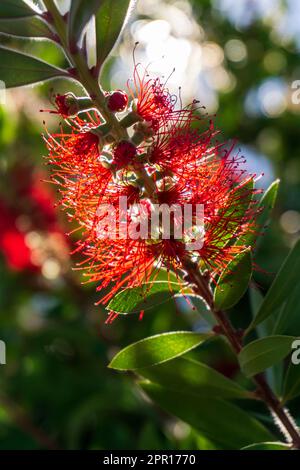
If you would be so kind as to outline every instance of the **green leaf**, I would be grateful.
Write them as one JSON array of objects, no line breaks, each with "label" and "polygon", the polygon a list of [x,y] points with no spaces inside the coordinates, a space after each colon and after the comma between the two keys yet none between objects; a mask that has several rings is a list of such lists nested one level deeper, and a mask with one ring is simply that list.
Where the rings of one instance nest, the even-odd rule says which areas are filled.
[{"label": "green leaf", "polygon": [[76,45],[79,40],[84,29],[87,24],[91,18],[96,13],[100,6],[103,0],[89,0],[88,2],[85,0],[72,0],[70,11],[68,17],[68,30],[69,42]]},{"label": "green leaf", "polygon": [[25,54],[13,50],[0,47],[0,74],[1,80],[3,80],[7,88],[21,86],[43,81],[53,78],[58,77],[68,76],[66,72],[47,63],[41,60]]},{"label": "green leaf", "polygon": [[139,287],[128,288],[116,294],[112,300],[108,303],[107,309],[120,314],[130,314],[135,313],[152,308],[154,306],[169,300],[172,296],[180,291],[180,285],[177,283],[169,282],[154,282],[152,283],[146,283]]},{"label": "green leaf", "polygon": [[292,335],[296,332],[300,331],[300,305],[299,301],[300,283],[295,285],[287,299],[286,303],[282,306],[276,319],[275,325],[273,330],[273,334],[277,334]]},{"label": "green leaf", "polygon": [[[254,286],[250,286],[249,293],[250,297],[250,301],[252,313],[252,317],[253,319],[256,315],[263,301],[263,296],[261,292]],[[257,332],[259,337],[263,337],[275,334],[274,329],[274,319],[273,317],[269,317],[268,319],[257,327]]]},{"label": "green leaf", "polygon": [[253,442],[253,438],[264,441],[268,441],[274,439],[271,433],[261,424],[247,413],[236,406],[221,399],[204,393],[201,396],[186,392],[172,389],[148,382],[143,382],[139,384],[143,390],[153,401],[157,403],[166,411],[176,416],[207,436],[210,439],[228,449],[239,449]]},{"label": "green leaf", "polygon": [[[283,371],[284,367],[284,363],[283,362],[275,364],[266,371],[266,374],[268,382],[277,395],[280,395],[282,384]],[[274,316],[270,316],[263,322],[259,325],[256,330],[260,339],[267,336],[277,334],[274,330],[275,319]],[[249,290],[251,306],[252,308],[252,317],[254,317],[260,307],[263,300],[263,296],[259,290],[256,287],[252,286]]]},{"label": "green leaf", "polygon": [[[288,368],[284,382],[283,395],[283,402],[285,402],[295,398],[299,396],[300,394],[300,364],[293,364],[293,362],[291,362]],[[298,354],[298,359],[300,358],[300,354]],[[300,346],[300,342],[298,348],[299,351]]]},{"label": "green leaf", "polygon": [[[252,317],[253,318],[255,317],[263,301],[263,296],[261,292],[256,286],[252,285],[249,288],[249,292],[250,302]],[[271,334],[273,329],[273,323],[272,323],[270,331],[264,329],[263,326],[265,325],[260,325],[258,328],[258,335],[261,336],[265,336]]]},{"label": "green leaf", "polygon": [[10,19],[21,18],[29,16],[32,16],[37,13],[32,9],[24,2],[21,0],[1,0],[0,5],[0,19]]},{"label": "green leaf", "polygon": [[278,179],[273,182],[265,192],[262,197],[257,207],[259,213],[256,219],[257,231],[254,232],[242,237],[242,241],[243,245],[250,246],[254,246],[257,239],[259,235],[263,230],[263,228],[267,225],[270,218],[271,212],[275,204],[277,196],[280,180]]},{"label": "green leaf", "polygon": [[298,240],[294,247],[290,252],[279,271],[274,281],[268,291],[263,301],[257,314],[248,328],[247,333],[267,318],[277,310],[288,297],[299,281],[300,271],[300,240]]},{"label": "green leaf", "polygon": [[96,16],[96,32],[97,54],[97,63],[100,68],[115,45],[133,6],[135,2],[131,0],[113,0],[103,0]]},{"label": "green leaf", "polygon": [[156,271],[153,272],[150,276],[150,281],[162,281],[176,283],[177,285],[178,281],[178,277],[173,271],[165,269],[166,268],[160,268],[158,272]]},{"label": "green leaf", "polygon": [[221,275],[214,292],[214,301],[217,309],[228,309],[234,306],[246,292],[251,277],[252,269],[252,257],[250,248],[248,248],[239,254],[230,262]]},{"label": "green leaf", "polygon": [[177,390],[185,391],[191,393],[204,393],[208,396],[218,396],[226,398],[249,398],[249,393],[234,382],[210,367],[198,361],[184,357],[179,357],[165,363],[138,370],[139,375],[155,383]]},{"label": "green leaf", "polygon": [[291,347],[295,337],[277,335],[259,339],[250,343],[243,348],[239,355],[239,361],[242,370],[246,376],[252,376],[264,370],[283,359],[292,351]]},{"label": "green leaf", "polygon": [[27,37],[44,38],[53,39],[54,34],[49,27],[47,23],[40,18],[36,16],[26,18],[22,19],[17,19],[13,21],[5,20],[0,19],[0,32],[11,36],[22,37]]},{"label": "green leaf", "polygon": [[122,350],[114,357],[108,367],[121,370],[133,370],[159,364],[170,360],[184,354],[212,337],[212,334],[203,334],[192,332],[179,331],[160,334],[146,338],[128,346]]},{"label": "green leaf", "polygon": [[204,320],[211,328],[215,326],[217,322],[213,314],[209,308],[207,304],[203,299],[203,298],[198,295],[192,294],[186,292],[183,294],[176,294],[176,300],[182,299],[183,303],[183,306],[188,306],[196,312],[202,316],[202,320]]},{"label": "green leaf", "polygon": [[[219,214],[222,218],[227,219],[227,229],[228,233],[218,242],[217,241],[217,246],[222,247],[226,245],[233,240],[234,235],[239,227],[239,225],[243,223],[243,218],[245,214],[249,207],[253,197],[254,183],[254,179],[250,178],[246,183],[244,182],[234,189],[232,198],[234,198],[235,204],[231,204],[220,211]],[[242,244],[238,242],[237,244]]]},{"label": "green leaf", "polygon": [[291,446],[288,444],[280,442],[262,442],[260,443],[256,443],[242,448],[241,450],[257,451],[258,450],[290,450]]}]

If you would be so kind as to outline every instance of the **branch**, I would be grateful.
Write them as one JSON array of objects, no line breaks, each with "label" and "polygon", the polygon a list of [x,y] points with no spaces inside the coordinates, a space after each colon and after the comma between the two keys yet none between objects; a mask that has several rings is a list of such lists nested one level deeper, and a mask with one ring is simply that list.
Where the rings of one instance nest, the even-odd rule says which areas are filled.
[{"label": "branch", "polygon": [[[231,323],[225,312],[218,310],[214,307],[213,295],[207,277],[203,276],[200,271],[198,265],[192,262],[188,259],[183,259],[182,265],[186,273],[185,278],[190,284],[196,294],[200,296],[206,301],[217,321],[220,327],[222,335],[226,337],[232,349],[236,356],[239,354],[243,347],[241,336]],[[293,443],[293,448],[300,449],[300,435],[296,424],[269,386],[263,374],[257,374],[251,378],[258,388],[257,393],[270,410],[275,420],[275,424],[279,425],[280,430],[283,431],[289,442]]]},{"label": "branch", "polygon": [[1,394],[0,399],[0,403],[12,420],[25,434],[29,435],[43,448],[50,450],[57,450],[58,446],[54,439],[48,436],[43,430],[38,427],[32,422],[30,418],[24,410],[7,397]]}]

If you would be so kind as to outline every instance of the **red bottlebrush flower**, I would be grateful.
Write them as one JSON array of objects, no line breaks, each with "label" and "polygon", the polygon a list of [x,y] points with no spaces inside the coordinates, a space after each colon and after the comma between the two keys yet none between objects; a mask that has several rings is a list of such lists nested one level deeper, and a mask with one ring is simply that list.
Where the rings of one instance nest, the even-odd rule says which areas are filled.
[{"label": "red bottlebrush flower", "polygon": [[51,97],[51,102],[54,108],[55,109],[43,109],[39,111],[44,112],[48,112],[52,114],[60,115],[64,119],[72,119],[74,124],[76,122],[79,127],[85,122],[77,116],[80,113],[86,113],[91,121],[88,125],[89,127],[93,127],[92,121],[100,121],[99,116],[95,115],[94,117],[90,114],[94,108],[93,102],[90,98],[85,96],[77,97],[73,93],[69,92],[63,95],[57,94]]},{"label": "red bottlebrush flower", "polygon": [[[183,211],[185,204],[195,205],[204,204],[204,218],[205,232],[201,248],[193,250],[193,254],[208,268],[212,276],[219,274],[235,255],[244,250],[245,246],[236,244],[237,240],[243,235],[256,229],[254,220],[257,212],[255,201],[247,208],[245,204],[250,198],[252,192],[247,185],[252,176],[244,176],[243,170],[238,168],[242,162],[238,156],[232,156],[229,151],[224,157],[216,155],[210,159],[200,158],[200,165],[191,165],[189,175],[185,175],[184,179],[176,182],[167,189],[160,188],[153,196],[161,204],[177,204]],[[138,286],[149,280],[160,267],[164,266],[176,272],[181,268],[181,260],[187,256],[191,257],[191,251],[187,250],[186,239],[162,239],[154,240],[138,238],[111,239],[99,240],[96,232],[90,233],[87,240],[84,240],[80,247],[87,257],[86,275],[91,281],[99,283],[98,291],[111,286],[111,291],[101,300],[107,303],[120,288]],[[112,183],[107,189],[106,200],[111,202],[117,209],[117,196],[125,194]],[[197,152],[194,148],[194,164],[197,159]],[[132,221],[131,215],[128,215],[128,222]],[[118,210],[115,217],[118,219]],[[146,200],[140,198],[139,202]]]},{"label": "red bottlebrush flower", "polygon": [[69,217],[77,219],[84,228],[91,225],[90,221],[95,215],[95,204],[100,201],[112,176],[110,171],[102,166],[100,159],[99,140],[98,136],[90,131],[84,132],[73,125],[72,132],[69,134],[65,133],[49,135],[45,139],[49,153],[48,162],[53,165],[55,169],[52,173],[51,178],[54,183],[58,185],[61,196],[61,205],[66,209],[72,209],[68,213]]},{"label": "red bottlebrush flower", "polygon": [[72,93],[67,93],[63,95],[57,94],[52,97],[51,101],[55,109],[51,109],[41,110],[41,112],[48,112],[52,114],[56,114],[60,115],[65,119],[75,117],[79,111],[79,107],[76,96]]},{"label": "red bottlebrush flower", "polygon": [[124,140],[117,144],[118,145],[114,148],[113,155],[113,162],[116,166],[118,168],[126,167],[129,164],[133,162],[137,154],[137,149],[135,145],[128,141]]},{"label": "red bottlebrush flower", "polygon": [[[136,239],[131,238],[101,239],[95,231],[93,237],[90,232],[88,238],[78,243],[79,249],[86,255],[86,260],[80,266],[89,282],[98,282],[97,291],[101,291],[106,288],[110,288],[109,293],[98,302],[106,303],[122,288],[138,286],[155,279],[162,266],[165,266],[168,270],[172,269],[176,271],[180,268],[180,257],[184,255],[185,251],[184,245],[181,241],[175,240],[162,240],[155,242],[138,238]],[[132,221],[128,216],[128,222]]]},{"label": "red bottlebrush flower", "polygon": [[199,129],[193,129],[192,126],[195,122],[200,123],[200,118],[192,113],[181,122],[180,111],[177,114],[177,121],[168,122],[157,131],[153,137],[153,141],[147,149],[148,159],[149,163],[156,165],[165,170],[170,170],[179,176],[185,173],[189,174],[192,167],[199,166],[200,160],[204,160],[214,153],[218,152],[218,147],[212,142],[218,132],[214,129],[212,121],[208,128],[200,132]]},{"label": "red bottlebrush flower", "polygon": [[[71,134],[60,134],[48,137],[49,159],[56,167],[52,178],[61,188],[62,204],[72,211],[71,217],[78,221],[83,233],[77,249],[86,255],[86,260],[81,266],[89,280],[98,283],[98,291],[110,287],[110,293],[101,301],[106,302],[121,288],[139,286],[149,279],[153,279],[162,265],[177,273],[182,269],[182,259],[195,258],[209,270],[212,277],[219,274],[235,255],[244,250],[245,246],[236,243],[244,234],[256,230],[255,219],[257,210],[255,201],[249,203],[253,192],[248,184],[253,177],[242,169],[243,159],[232,150],[225,151],[222,145],[214,143],[215,131],[212,124],[202,132],[198,131],[200,119],[192,105],[182,109],[175,109],[176,101],[159,81],[150,79],[145,72],[141,78],[136,66],[134,77],[134,90],[137,96],[135,110],[140,117],[149,123],[153,131],[139,147],[125,140],[112,144],[112,172],[101,165],[97,136],[91,132],[92,123],[76,126]],[[192,207],[192,226],[177,238],[176,229],[181,222],[179,213],[172,214],[170,235],[167,239],[159,218],[155,238],[149,228],[143,236],[140,231],[143,222],[153,214],[155,204],[176,205],[182,215],[187,205]],[[196,205],[204,205],[203,226],[197,226]],[[128,197],[126,211],[120,209],[120,197]],[[192,244],[199,235],[202,240],[200,247]],[[104,223],[106,217],[111,225],[108,230]],[[116,233],[112,228],[116,222]]]},{"label": "red bottlebrush flower", "polygon": [[181,102],[176,95],[170,93],[164,82],[163,84],[159,78],[151,78],[146,69],[140,72],[141,64],[136,64],[134,70],[133,81],[128,81],[127,85],[129,94],[133,100],[132,109],[140,118],[149,123],[152,129],[156,132],[160,131],[167,123],[170,129],[175,126],[182,126],[190,123],[191,119],[197,119],[195,113],[195,107],[198,102],[196,100],[190,105],[185,108],[180,107]]},{"label": "red bottlebrush flower", "polygon": [[109,110],[115,113],[116,112],[121,112],[125,110],[127,106],[128,102],[128,96],[124,91],[120,90],[117,90],[113,92],[108,94],[106,100],[107,98],[107,106]]},{"label": "red bottlebrush flower", "polygon": [[70,97],[73,95],[69,94],[61,95],[57,94],[55,98],[55,103],[57,107],[57,111],[60,115],[64,117],[68,117],[73,114],[76,113],[76,108],[74,113],[74,106],[70,99]]},{"label": "red bottlebrush flower", "polygon": [[141,118],[150,123],[154,130],[158,130],[165,120],[169,119],[174,111],[174,107],[177,101],[176,97],[171,95],[158,78],[154,79],[150,78],[146,70],[140,74],[138,66],[137,64],[134,70],[133,85],[128,81],[128,90],[133,100],[137,100],[134,103],[133,109]]},{"label": "red bottlebrush flower", "polygon": [[[181,262],[186,256],[190,257],[191,253],[186,247],[185,239],[161,239],[155,240],[139,238],[135,239],[129,238],[118,239],[110,238],[99,239],[96,229],[97,223],[93,226],[96,231],[90,231],[86,239],[80,243],[79,247],[87,257],[87,261],[82,266],[89,281],[97,282],[99,291],[110,287],[110,292],[100,301],[107,303],[121,288],[139,286],[152,279],[162,266],[177,273],[181,268]],[[183,207],[185,203],[190,204],[196,198],[213,196],[213,189],[215,193],[213,200],[209,201],[208,208],[204,204],[204,214],[205,234],[202,248],[193,250],[193,256],[197,256],[200,261],[208,268],[212,276],[219,274],[222,270],[233,257],[244,249],[244,245],[235,245],[236,240],[242,235],[256,229],[252,220],[256,212],[255,204],[239,215],[239,210],[243,206],[245,199],[249,197],[249,190],[241,191],[241,185],[245,185],[245,181],[234,187],[228,192],[229,184],[227,179],[228,173],[225,167],[223,179],[221,171],[216,173],[219,177],[218,185],[215,180],[214,170],[210,173],[207,165],[206,182],[197,193],[187,191],[185,186],[177,191],[169,191],[171,198],[167,200],[169,204],[175,202]],[[162,202],[166,201],[168,191],[160,193],[163,195]],[[128,215],[128,222],[132,221],[132,217]],[[118,211],[115,219],[119,220]],[[114,201],[107,196],[107,200]]]}]

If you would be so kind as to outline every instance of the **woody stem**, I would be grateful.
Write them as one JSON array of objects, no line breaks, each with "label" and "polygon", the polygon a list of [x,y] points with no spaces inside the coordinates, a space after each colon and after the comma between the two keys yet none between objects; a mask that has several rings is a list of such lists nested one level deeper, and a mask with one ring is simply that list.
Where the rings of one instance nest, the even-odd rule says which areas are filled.
[{"label": "woody stem", "polygon": [[83,55],[79,49],[75,47],[74,51],[70,49],[66,23],[64,17],[62,16],[53,0],[44,0],[44,3],[51,17],[53,24],[60,39],[62,47],[66,54],[70,62],[75,67],[75,78],[73,73],[70,75],[82,84],[93,102],[95,107],[110,126],[114,135],[117,140],[126,139],[128,138],[128,134],[126,130],[114,114],[109,111],[106,105],[105,95],[98,82],[98,78],[93,75],[93,71],[90,70]]},{"label": "woody stem", "polygon": [[[195,293],[203,298],[207,303],[221,329],[221,334],[226,337],[235,355],[238,356],[243,347],[239,332],[233,326],[225,312],[215,308],[214,304],[213,295],[207,277],[200,272],[198,265],[187,259],[182,260],[182,265],[186,275],[187,279],[191,284]],[[271,412],[281,424],[280,428],[285,429],[288,436],[288,441],[292,443],[293,448],[300,449],[300,435],[296,424],[287,411],[283,406],[268,384],[263,374],[257,374],[251,378],[256,385],[259,398],[264,402]]]}]

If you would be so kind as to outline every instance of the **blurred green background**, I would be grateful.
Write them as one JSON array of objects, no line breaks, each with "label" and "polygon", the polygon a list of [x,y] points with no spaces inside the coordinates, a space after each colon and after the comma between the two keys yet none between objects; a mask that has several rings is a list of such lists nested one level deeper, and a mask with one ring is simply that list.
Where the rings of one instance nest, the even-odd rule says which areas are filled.
[{"label": "blurred green background", "polygon": [[[115,373],[106,367],[111,357],[125,345],[155,333],[179,329],[206,329],[206,321],[182,301],[159,305],[146,313],[142,321],[136,316],[118,319],[111,325],[104,325],[106,314],[103,308],[94,306],[98,298],[93,285],[81,285],[80,272],[71,270],[77,260],[69,255],[73,241],[63,234],[69,230],[65,216],[55,209],[55,188],[46,182],[48,170],[44,163],[45,148],[41,135],[44,130],[43,119],[51,132],[58,130],[59,120],[39,109],[49,109],[51,94],[71,89],[80,93],[72,84],[56,81],[38,86],[1,92],[0,125],[0,339],[6,342],[6,365],[0,365],[0,449],[30,449],[49,448],[82,449],[213,449],[215,445],[183,423],[167,415],[144,399],[134,383],[135,377]],[[247,159],[249,170],[261,176],[257,185],[265,187],[278,176],[281,180],[281,188],[272,223],[257,250],[254,284],[263,292],[267,289],[284,257],[300,234],[300,105],[293,101],[293,82],[300,77],[300,1],[293,0],[139,0],[121,41],[104,68],[103,81],[104,88],[124,88],[133,71],[133,46],[138,40],[137,58],[155,74],[159,73],[168,78],[168,87],[175,93],[181,85],[184,103],[197,96],[222,132],[222,139],[236,139],[236,146]],[[63,65],[64,57],[54,44],[9,38],[0,34],[0,43],[37,55],[55,64]],[[217,342],[198,351],[206,361],[228,376],[237,378],[237,368],[228,351]],[[240,327],[248,323],[250,314],[249,292],[231,314]],[[300,418],[300,402],[294,402],[291,409]],[[263,413],[258,406],[252,413]]]}]

